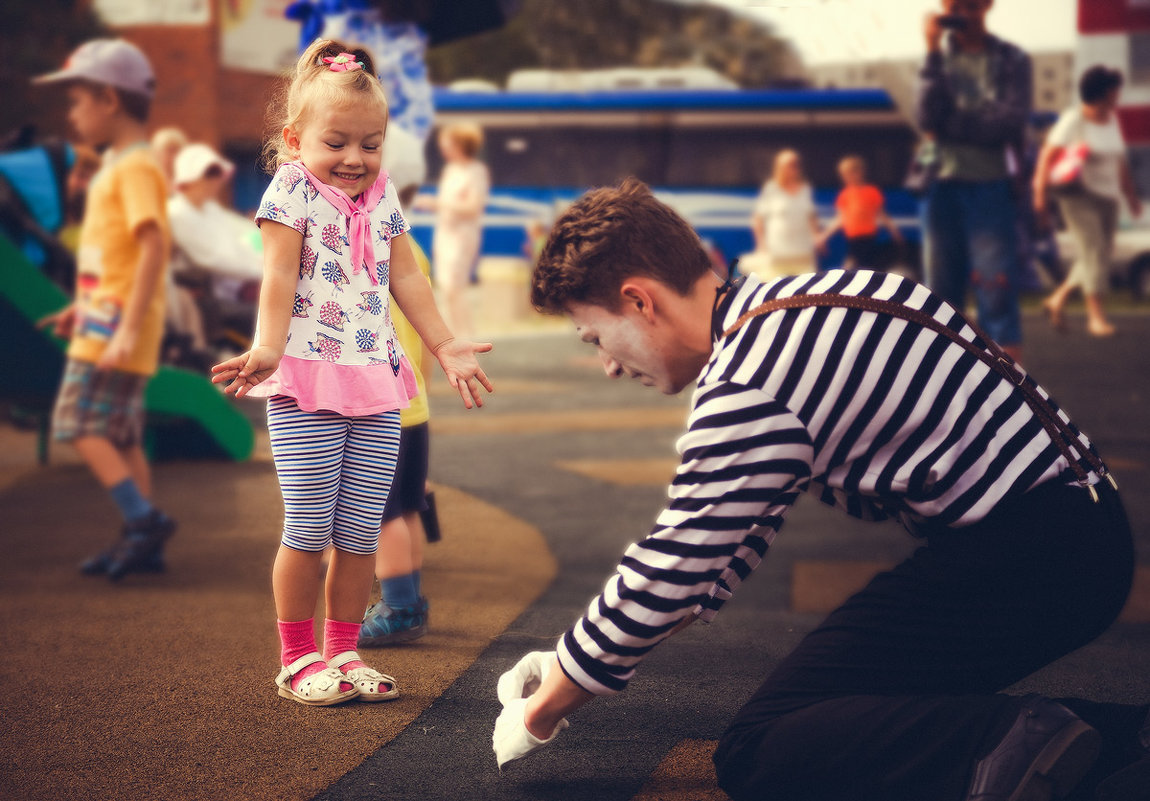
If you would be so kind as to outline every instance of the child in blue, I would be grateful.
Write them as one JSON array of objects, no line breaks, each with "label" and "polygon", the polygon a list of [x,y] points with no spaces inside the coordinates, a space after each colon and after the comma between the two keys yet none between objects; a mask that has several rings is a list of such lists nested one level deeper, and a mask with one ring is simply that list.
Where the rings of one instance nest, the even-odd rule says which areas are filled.
[{"label": "child in blue", "polygon": [[[408,243],[408,227],[381,161],[388,106],[368,55],[331,40],[318,40],[300,56],[287,94],[282,137],[269,144],[277,170],[257,214],[264,246],[264,277],[253,349],[214,367],[214,380],[236,394],[268,397],[268,429],[286,510],[283,535],[273,570],[273,588],[279,624],[282,669],[276,680],[281,696],[309,705],[329,705],[356,698],[378,702],[398,696],[396,680],[365,665],[355,650],[360,621],[370,593],[381,520],[395,468],[400,429],[399,412],[417,392],[414,374],[394,334],[388,303],[389,292],[437,359],[467,408],[482,404],[480,386],[493,390],[475,357],[492,346],[454,339],[440,316]],[[317,650],[312,617],[320,582],[322,553],[334,545],[326,580],[323,654]]]}]

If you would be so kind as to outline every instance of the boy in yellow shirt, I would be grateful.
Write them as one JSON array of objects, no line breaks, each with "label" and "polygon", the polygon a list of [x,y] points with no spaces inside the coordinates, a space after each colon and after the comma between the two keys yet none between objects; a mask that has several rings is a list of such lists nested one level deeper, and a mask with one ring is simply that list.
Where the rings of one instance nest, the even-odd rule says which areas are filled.
[{"label": "boy in yellow shirt", "polygon": [[72,443],[94,475],[109,492],[124,518],[123,536],[117,543],[81,564],[84,574],[103,574],[114,581],[131,572],[155,572],[163,569],[162,548],[176,524],[151,504],[151,473],[142,447],[145,386],[157,367],[164,316],[164,278],[170,245],[166,208],[166,182],[147,145],[146,126],[154,90],[154,76],[147,58],[136,46],[118,38],[88,41],[73,52],[62,69],[35,81],[64,83],[69,101],[69,120],[80,140],[102,152],[102,166],[90,184],[77,255],[77,288],[74,303],[42,322],[71,340],[53,418],[54,438]]},{"label": "boy in yellow shirt", "polygon": [[[361,625],[357,646],[362,647],[383,647],[412,641],[426,635],[430,605],[421,588],[424,535],[420,514],[428,510],[426,487],[429,453],[426,347],[396,304],[391,301],[391,316],[401,347],[415,369],[419,391],[408,408],[401,410],[401,441],[395,475],[385,507],[376,558],[376,577],[380,582],[380,601],[368,610]],[[401,206],[409,209],[426,173],[421,141],[394,124],[388,131],[384,149],[384,166],[397,189]],[[421,272],[429,280],[430,264],[420,245],[412,239],[411,246]]]}]

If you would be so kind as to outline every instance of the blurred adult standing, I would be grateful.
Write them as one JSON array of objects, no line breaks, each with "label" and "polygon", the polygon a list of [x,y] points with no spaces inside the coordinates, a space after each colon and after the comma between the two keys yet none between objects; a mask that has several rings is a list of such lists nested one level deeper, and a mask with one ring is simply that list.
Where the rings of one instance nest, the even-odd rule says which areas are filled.
[{"label": "blurred adult standing", "polygon": [[765,279],[811,272],[817,269],[815,253],[819,229],[812,188],[804,177],[800,156],[795,150],[785,149],[776,154],[771,177],[764,183],[755,205],[752,220],[752,229],[757,257],[742,265],[745,272],[752,272]]},{"label": "blurred adult standing", "polygon": [[254,322],[255,304],[242,298],[255,296],[254,286],[262,279],[262,258],[257,228],[252,221],[225,207],[219,200],[234,171],[234,165],[206,143],[191,143],[180,150],[173,163],[173,185],[176,190],[167,202],[173,245],[171,277],[168,301],[168,321],[176,333],[188,337],[191,350],[203,354],[220,338],[227,318],[243,319],[242,330],[247,334]]},{"label": "blurred adult standing", "polygon": [[168,184],[169,193],[175,193],[175,162],[180,151],[188,145],[189,141],[186,135],[180,128],[171,126],[161,128],[154,133],[150,143],[153,154],[161,169]]},{"label": "blurred adult standing", "polygon": [[443,291],[450,326],[460,337],[472,332],[472,321],[465,294],[471,270],[479,256],[482,237],[482,217],[490,191],[490,177],[487,167],[477,158],[483,143],[483,133],[479,126],[468,123],[456,123],[445,126],[439,133],[438,146],[445,162],[433,206],[437,214],[433,239],[433,263],[438,287]]},{"label": "blurred adult standing", "polygon": [[1014,358],[1020,357],[1022,338],[1018,285],[1021,268],[1017,246],[1015,185],[1032,98],[1032,68],[1029,56],[1018,47],[988,33],[985,20],[994,0],[941,0],[942,13],[928,14],[925,25],[927,55],[922,69],[916,107],[917,122],[926,135],[924,159],[932,178],[926,190],[924,205],[924,263],[927,285],[958,308],[965,307],[968,288],[973,287],[980,325]]},{"label": "blurred adult standing", "polygon": [[1055,328],[1063,328],[1063,307],[1072,293],[1081,288],[1085,302],[1088,334],[1099,337],[1112,336],[1116,331],[1105,315],[1102,299],[1107,283],[1110,263],[1119,216],[1119,203],[1124,197],[1134,217],[1141,214],[1141,201],[1137,195],[1126,154],[1126,145],[1115,112],[1124,77],[1119,72],[1097,64],[1084,72],[1079,81],[1080,102],[1063,112],[1047,137],[1035,170],[1033,199],[1036,213],[1046,215],[1051,199],[1051,167],[1064,158],[1081,161],[1078,177],[1071,186],[1058,194],[1057,203],[1076,246],[1076,259],[1068,276],[1043,303]]}]

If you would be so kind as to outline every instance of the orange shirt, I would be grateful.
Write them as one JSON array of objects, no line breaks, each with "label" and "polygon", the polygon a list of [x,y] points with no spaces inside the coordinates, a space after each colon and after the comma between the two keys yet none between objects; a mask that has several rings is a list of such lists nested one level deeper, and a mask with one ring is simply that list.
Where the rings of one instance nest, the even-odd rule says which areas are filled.
[{"label": "orange shirt", "polygon": [[872,185],[860,185],[843,187],[837,198],[835,205],[841,220],[844,233],[848,238],[874,235],[878,228],[878,218],[883,209],[884,199],[880,190]]},{"label": "orange shirt", "polygon": [[[153,222],[159,224],[167,248],[169,241],[166,201],[167,191],[162,173],[147,147],[134,147],[100,170],[94,178],[88,192],[77,257],[77,321],[68,356],[79,361],[97,362],[120,321],[121,313],[131,294],[140,255],[136,232],[143,224]],[[148,376],[156,371],[164,320],[165,279],[156,282],[143,319],[135,347],[124,364],[116,369]]]}]

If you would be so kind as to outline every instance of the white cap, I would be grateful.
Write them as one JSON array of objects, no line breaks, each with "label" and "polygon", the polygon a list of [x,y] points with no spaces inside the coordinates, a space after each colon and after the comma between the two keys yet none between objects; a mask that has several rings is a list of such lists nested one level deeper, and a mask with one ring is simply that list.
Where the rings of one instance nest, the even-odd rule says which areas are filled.
[{"label": "white cap", "polygon": [[182,148],[175,158],[173,170],[173,181],[177,186],[193,182],[202,178],[211,166],[217,166],[221,168],[225,177],[231,175],[234,171],[234,165],[208,145],[201,143],[193,143]]},{"label": "white cap", "polygon": [[426,178],[426,165],[423,142],[415,135],[393,123],[388,126],[384,143],[383,165],[398,193],[412,185],[420,186]]},{"label": "white cap", "polygon": [[85,80],[114,87],[132,93],[153,97],[155,89],[155,80],[152,68],[146,56],[138,47],[123,39],[96,39],[79,46],[68,58],[62,69],[33,79],[34,83],[76,80]]}]

